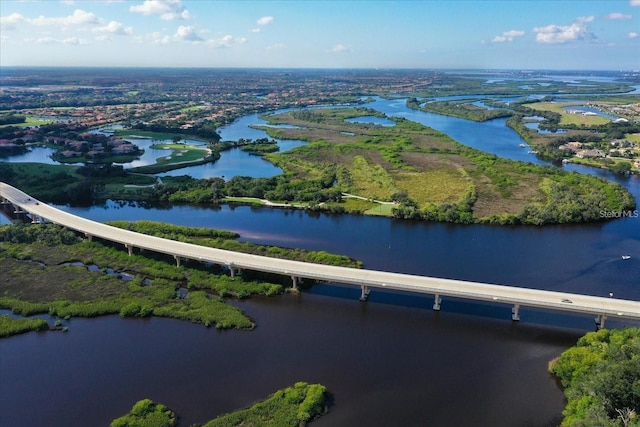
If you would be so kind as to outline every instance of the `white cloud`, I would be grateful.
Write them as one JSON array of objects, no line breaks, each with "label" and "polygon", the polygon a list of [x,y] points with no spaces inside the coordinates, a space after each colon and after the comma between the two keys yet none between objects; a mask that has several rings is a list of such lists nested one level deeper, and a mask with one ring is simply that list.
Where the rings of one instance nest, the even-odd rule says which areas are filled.
[{"label": "white cloud", "polygon": [[635,32],[632,32],[628,33],[627,37],[631,39],[634,39],[640,37],[640,33]]},{"label": "white cloud", "polygon": [[94,32],[98,32],[111,34],[118,35],[132,35],[133,31],[132,27],[126,27],[121,23],[115,21],[111,21],[105,26],[98,28],[94,29]]},{"label": "white cloud", "polygon": [[143,4],[129,6],[129,11],[143,14],[144,15],[152,15],[159,14],[162,20],[173,20],[178,19],[185,20],[190,19],[191,16],[187,9],[182,4],[182,0],[144,0]]},{"label": "white cloud", "polygon": [[180,26],[174,35],[163,35],[159,32],[155,32],[142,37],[137,37],[135,41],[143,43],[147,40],[155,44],[161,44],[165,45],[179,43],[200,44],[204,43],[209,46],[216,48],[224,48],[244,43],[248,40],[245,38],[226,35],[217,39],[205,39],[202,35],[207,32],[198,30],[193,26]]},{"label": "white cloud", "polygon": [[201,42],[205,40],[197,34],[196,29],[192,26],[180,26],[176,32],[175,38],[182,41]]},{"label": "white cloud", "polygon": [[512,42],[516,37],[520,37],[524,36],[525,32],[524,31],[516,30],[511,30],[509,31],[503,32],[501,35],[497,36],[492,39],[492,42],[496,43],[505,42]]},{"label": "white cloud", "polygon": [[26,41],[30,43],[41,44],[54,44],[77,45],[89,45],[90,43],[89,41],[75,37],[71,37],[63,39],[58,39],[51,37],[42,37],[35,39],[26,39]]},{"label": "white cloud", "polygon": [[640,0],[630,0],[630,6],[640,6]]},{"label": "white cloud", "polygon": [[259,28],[256,28],[248,30],[252,33],[260,33],[261,29]]},{"label": "white cloud", "polygon": [[97,24],[101,23],[100,19],[92,13],[77,8],[72,15],[65,17],[51,17],[49,18],[41,15],[37,18],[27,20],[32,24],[38,26],[57,26],[66,27],[74,25]]},{"label": "white cloud", "polygon": [[234,37],[230,35],[226,35],[219,39],[211,39],[207,41],[208,44],[216,48],[227,48],[231,46],[245,43],[248,39],[241,37]]},{"label": "white cloud", "polygon": [[276,21],[275,20],[273,16],[265,16],[260,18],[255,22],[260,26],[262,26],[272,24]]},{"label": "white cloud", "polygon": [[282,43],[275,43],[275,44],[268,46],[267,46],[266,50],[275,50],[284,48],[286,46]]},{"label": "white cloud", "polygon": [[346,46],[342,44],[338,44],[331,49],[330,52],[335,53],[351,52],[351,49]]},{"label": "white cloud", "polygon": [[86,45],[90,44],[87,40],[78,38],[76,37],[72,37],[64,39],[62,41],[63,44],[74,45]]},{"label": "white cloud", "polygon": [[605,16],[605,19],[612,20],[630,20],[632,19],[632,15],[615,12],[609,14]]},{"label": "white cloud", "polygon": [[12,30],[16,28],[18,24],[22,23],[25,19],[22,15],[17,13],[10,14],[12,15],[0,17],[0,24],[4,30]]},{"label": "white cloud", "polygon": [[537,27],[532,30],[537,33],[536,37],[536,41],[543,43],[558,44],[578,40],[594,40],[598,38],[587,28],[587,23],[592,22],[594,19],[593,15],[588,17],[580,17],[569,26],[550,25],[543,27]]}]

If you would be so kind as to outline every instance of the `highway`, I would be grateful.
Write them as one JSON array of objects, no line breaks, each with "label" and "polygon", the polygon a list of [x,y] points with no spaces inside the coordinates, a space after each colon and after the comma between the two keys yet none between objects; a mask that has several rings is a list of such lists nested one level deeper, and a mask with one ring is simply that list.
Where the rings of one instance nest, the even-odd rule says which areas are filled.
[{"label": "highway", "polygon": [[429,294],[434,296],[434,309],[439,310],[443,296],[505,304],[512,306],[512,320],[519,320],[520,307],[527,307],[595,315],[598,327],[604,327],[604,322],[607,317],[640,320],[640,301],[623,300],[606,296],[593,296],[500,285],[353,268],[332,266],[273,258],[205,247],[146,235],[110,226],[70,214],[41,202],[16,188],[0,182],[0,197],[32,215],[83,233],[88,237],[97,237],[125,245],[131,254],[134,248],[149,250],[174,256],[179,266],[181,259],[189,259],[229,266],[233,275],[234,269],[247,269],[291,276],[294,288],[300,278],[360,286],[362,291],[362,300],[366,299],[371,287]]}]

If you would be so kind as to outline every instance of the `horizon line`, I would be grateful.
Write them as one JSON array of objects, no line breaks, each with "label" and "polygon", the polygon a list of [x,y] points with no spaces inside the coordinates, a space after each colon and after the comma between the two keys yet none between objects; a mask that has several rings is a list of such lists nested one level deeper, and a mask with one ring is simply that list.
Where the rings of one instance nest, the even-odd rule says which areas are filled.
[{"label": "horizon line", "polygon": [[545,71],[596,72],[621,72],[640,73],[640,69],[625,69],[571,68],[487,68],[443,67],[294,67],[244,66],[166,66],[148,65],[144,66],[132,65],[106,66],[82,65],[0,65],[0,69],[16,68],[65,69],[81,68],[88,69],[105,69],[109,70],[120,69],[207,69],[234,70],[332,70],[362,70],[373,71],[396,70],[400,71],[404,70],[419,71],[499,71],[538,72]]}]

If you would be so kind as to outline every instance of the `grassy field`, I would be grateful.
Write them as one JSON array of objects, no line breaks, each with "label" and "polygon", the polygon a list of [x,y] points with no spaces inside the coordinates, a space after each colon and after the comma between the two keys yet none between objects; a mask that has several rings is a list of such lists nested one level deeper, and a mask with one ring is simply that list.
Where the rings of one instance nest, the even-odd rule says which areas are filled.
[{"label": "grassy field", "polygon": [[9,127],[9,126],[20,127],[28,127],[37,126],[54,123],[54,121],[53,120],[49,120],[37,119],[33,117],[26,117],[26,121],[23,123],[12,124],[0,125],[0,128]]},{"label": "grassy field", "polygon": [[205,148],[184,144],[154,144],[149,148],[156,149],[173,150],[168,156],[157,158],[157,164],[169,164],[174,163],[189,162],[203,159],[210,154],[210,150]]},{"label": "grassy field", "polygon": [[410,197],[420,203],[454,203],[458,202],[468,189],[473,186],[473,182],[463,169],[457,170],[450,168],[445,168],[441,169],[422,172],[399,173],[395,175],[396,185],[399,189],[406,190]]},{"label": "grassy field", "polygon": [[382,166],[368,162],[363,156],[355,156],[349,168],[351,179],[351,186],[345,190],[350,193],[354,193],[360,196],[373,199],[377,199],[389,201],[392,195],[397,191],[393,179],[390,175]]},{"label": "grassy field", "polygon": [[121,138],[150,138],[153,140],[164,141],[171,140],[175,137],[179,137],[183,139],[202,140],[203,142],[207,142],[196,136],[171,133],[166,133],[129,129],[125,130],[115,130],[114,134]]},{"label": "grassy field", "polygon": [[[269,116],[270,123],[293,125],[297,128],[263,127],[272,138],[301,139],[310,143],[284,153],[270,154],[265,157],[284,170],[288,180],[308,180],[323,176],[329,166],[335,170],[335,188],[366,200],[357,201],[349,199],[342,203],[327,203],[330,208],[343,209],[347,212],[429,219],[442,221],[483,222],[518,222],[522,218],[528,223],[579,221],[586,216],[571,206],[592,206],[596,188],[605,193],[618,194],[618,208],[632,204],[628,195],[614,184],[599,181],[595,178],[585,176],[580,183],[559,169],[506,160],[459,144],[446,135],[411,121],[394,118],[395,126],[379,126],[346,122],[346,118],[367,114],[368,109],[316,109],[305,114],[285,113]],[[552,197],[541,189],[542,178],[549,177],[561,184],[552,188],[566,193],[563,198]],[[404,195],[414,204],[377,206],[373,201],[390,202],[399,195]],[[588,220],[597,220],[590,211]],[[584,117],[565,113],[567,117]],[[612,203],[617,198],[606,197]]]},{"label": "grassy field", "polygon": [[528,107],[536,110],[551,111],[561,114],[562,117],[559,126],[566,125],[591,126],[609,123],[611,120],[605,117],[597,115],[588,115],[586,116],[579,113],[570,113],[571,108],[569,107],[582,105],[581,103],[569,102],[560,103],[552,102],[542,102],[538,103],[527,104]]},{"label": "grassy field", "polygon": [[154,144],[150,148],[172,150],[172,152],[166,156],[157,158],[155,164],[131,168],[129,172],[148,174],[152,174],[164,172],[192,165],[194,166],[212,161],[212,152],[210,149],[184,144],[169,143],[165,144]]},{"label": "grassy field", "polygon": [[636,133],[634,134],[626,134],[625,137],[628,140],[636,144],[640,144],[640,133]]}]

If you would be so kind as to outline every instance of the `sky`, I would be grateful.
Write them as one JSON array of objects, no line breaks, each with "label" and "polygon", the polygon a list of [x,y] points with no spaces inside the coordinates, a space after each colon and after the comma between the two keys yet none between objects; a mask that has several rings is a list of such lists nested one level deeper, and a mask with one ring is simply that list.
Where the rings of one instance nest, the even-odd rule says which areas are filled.
[{"label": "sky", "polygon": [[640,70],[640,0],[399,0],[287,0],[281,1],[251,0],[0,0],[0,66],[185,67],[346,68],[495,69]]}]

